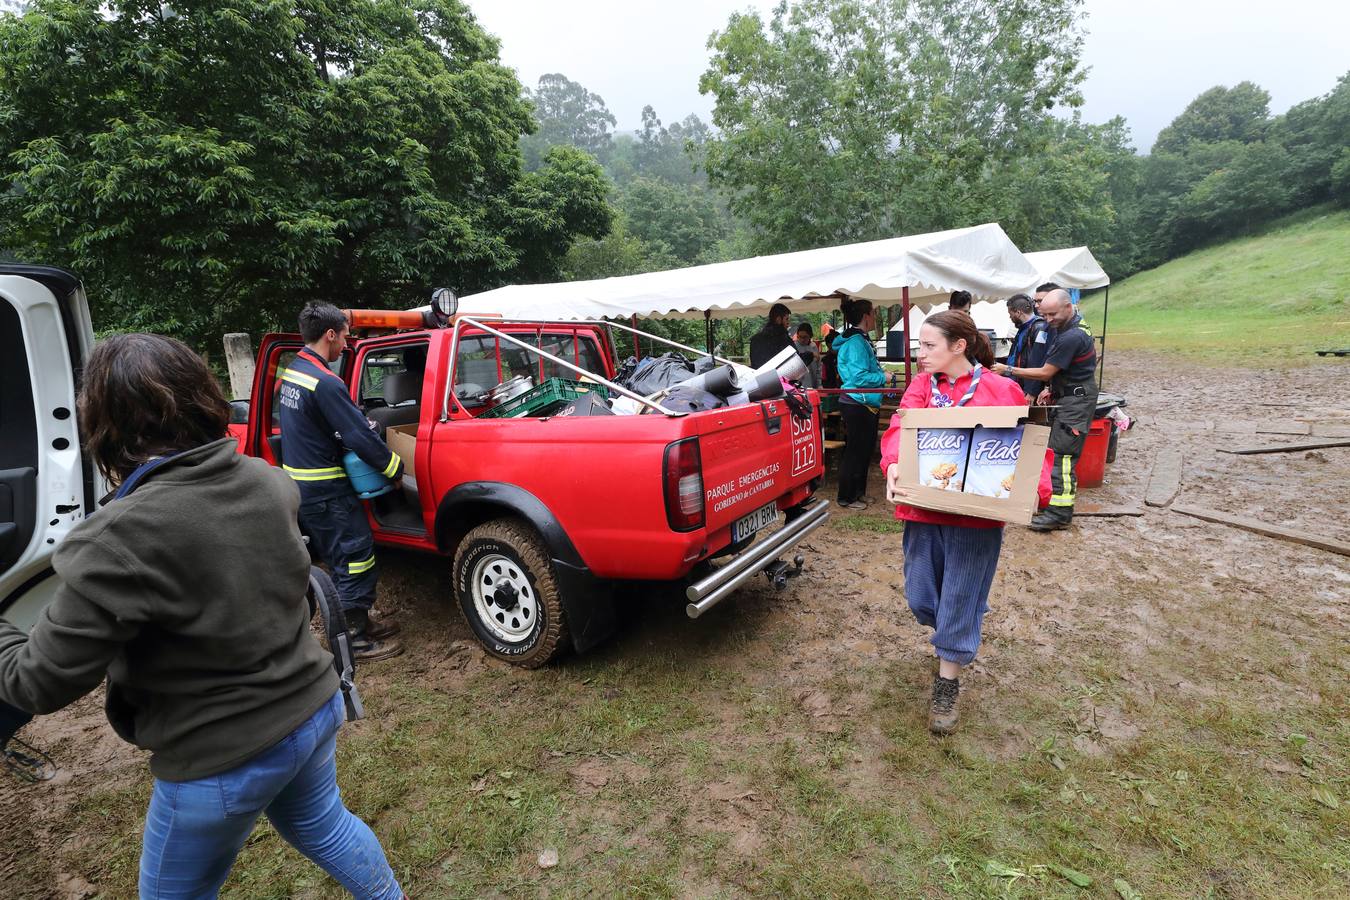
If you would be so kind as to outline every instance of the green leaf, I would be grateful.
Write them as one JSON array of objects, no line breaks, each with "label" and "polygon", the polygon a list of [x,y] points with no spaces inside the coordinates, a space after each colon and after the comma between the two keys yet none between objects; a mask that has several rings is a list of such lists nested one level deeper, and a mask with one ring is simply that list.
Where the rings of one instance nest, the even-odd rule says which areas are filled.
[{"label": "green leaf", "polygon": [[1313,799],[1320,804],[1330,809],[1334,810],[1339,808],[1340,802],[1337,796],[1328,788],[1324,786],[1313,789]]},{"label": "green leaf", "polygon": [[984,868],[986,873],[993,877],[1000,878],[1018,878],[1027,877],[1027,873],[1021,870],[1014,868],[994,859],[990,859],[986,861]]},{"label": "green leaf", "polygon": [[1089,876],[1081,872],[1060,864],[1050,863],[1047,868],[1057,874],[1079,887],[1084,888],[1090,887],[1093,883],[1093,879]]},{"label": "green leaf", "polygon": [[1123,900],[1143,900],[1142,894],[1137,891],[1125,880],[1121,878],[1116,878],[1113,882],[1113,887],[1118,896]]}]

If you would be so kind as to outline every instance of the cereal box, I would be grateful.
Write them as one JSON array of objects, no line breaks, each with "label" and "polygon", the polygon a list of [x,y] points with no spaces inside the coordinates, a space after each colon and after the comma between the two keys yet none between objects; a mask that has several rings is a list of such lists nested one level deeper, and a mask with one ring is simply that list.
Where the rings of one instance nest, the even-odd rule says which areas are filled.
[{"label": "cereal box", "polygon": [[1022,426],[1007,428],[994,428],[976,427],[973,432],[964,488],[966,493],[999,498],[1010,497],[1014,481],[1014,476],[1021,450],[1023,430]]},{"label": "cereal box", "polygon": [[[889,501],[929,510],[1012,523],[1029,524],[1038,507],[1038,490],[1050,429],[1037,424],[1023,424],[1029,412],[1027,407],[967,407],[902,409],[896,414],[902,417],[894,491],[888,490]],[[965,431],[964,449],[944,432]],[[998,444],[987,444],[977,461],[974,452],[981,442],[998,438]],[[946,462],[938,475],[951,477],[934,477],[933,470]],[[1016,452],[1016,460],[999,458]],[[1020,439],[1007,440],[1020,430]],[[935,458],[945,452],[949,458]],[[920,441],[928,450],[920,451]]]},{"label": "cereal box", "polygon": [[958,428],[925,428],[918,431],[919,484],[944,490],[960,492],[966,477],[967,461],[971,437],[971,430]]}]

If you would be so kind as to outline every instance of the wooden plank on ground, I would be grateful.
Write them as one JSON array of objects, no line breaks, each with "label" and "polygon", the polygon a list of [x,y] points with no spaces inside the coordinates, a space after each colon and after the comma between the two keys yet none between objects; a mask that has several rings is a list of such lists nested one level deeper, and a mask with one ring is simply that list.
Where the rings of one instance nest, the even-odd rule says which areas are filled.
[{"label": "wooden plank on ground", "polygon": [[1332,440],[1284,445],[1261,446],[1235,449],[1228,449],[1220,448],[1218,452],[1239,455],[1246,455],[1291,452],[1337,447],[1350,447],[1350,439],[1344,440]]},{"label": "wooden plank on ground", "polygon": [[1311,435],[1311,427],[1308,423],[1289,420],[1272,420],[1257,424],[1256,433],[1264,434]]},{"label": "wooden plank on ground", "polygon": [[1345,556],[1350,556],[1350,544],[1317,535],[1304,530],[1299,530],[1271,524],[1254,518],[1179,504],[1172,507],[1172,511],[1188,516],[1249,531],[1282,540],[1293,542]]},{"label": "wooden plank on ground", "polygon": [[1180,488],[1183,453],[1178,449],[1167,448],[1158,452],[1145,494],[1145,502],[1148,506],[1159,507],[1166,507],[1177,494]]},{"label": "wooden plank on ground", "polygon": [[1313,423],[1311,431],[1312,435],[1318,437],[1343,438],[1350,438],[1350,423],[1346,424],[1320,423]]},{"label": "wooden plank on ground", "polygon": [[1138,517],[1144,515],[1144,510],[1136,506],[1104,506],[1099,503],[1078,499],[1074,507],[1074,516],[1105,517]]}]

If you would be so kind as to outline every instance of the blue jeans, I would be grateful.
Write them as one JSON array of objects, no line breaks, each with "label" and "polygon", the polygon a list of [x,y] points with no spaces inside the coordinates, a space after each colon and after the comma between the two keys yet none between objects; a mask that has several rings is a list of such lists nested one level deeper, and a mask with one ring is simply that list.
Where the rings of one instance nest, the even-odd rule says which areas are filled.
[{"label": "blue jeans", "polygon": [[282,837],[330,874],[357,898],[402,898],[402,892],[373,832],[342,805],[336,781],[335,736],[345,716],[340,691],[321,709],[273,747],[236,768],[220,774],[186,782],[155,781],[146,819],[138,889],[142,898],[215,898],[259,814],[264,812]]},{"label": "blue jeans", "polygon": [[973,662],[981,642],[982,620],[988,608],[988,598],[999,558],[1004,528],[973,528],[906,521],[903,534],[905,596],[911,610],[919,624],[935,629],[930,640],[940,658],[964,666]]}]

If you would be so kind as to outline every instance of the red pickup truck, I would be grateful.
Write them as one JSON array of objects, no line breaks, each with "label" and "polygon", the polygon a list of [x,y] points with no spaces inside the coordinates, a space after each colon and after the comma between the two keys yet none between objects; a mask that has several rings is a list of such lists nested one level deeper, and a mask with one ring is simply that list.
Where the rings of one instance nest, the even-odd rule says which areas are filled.
[{"label": "red pickup truck", "polygon": [[[349,383],[352,397],[404,458],[411,476],[404,489],[366,502],[377,543],[451,556],[454,598],[488,653],[524,667],[539,667],[570,646],[581,653],[611,633],[615,619],[613,586],[616,582],[696,580],[687,586],[688,614],[694,618],[762,570],[779,586],[793,569],[779,558],[827,518],[829,503],[812,497],[824,474],[817,397],[811,394],[813,420],[801,422],[781,399],[686,414],[658,410],[639,415],[526,418],[483,418],[485,392],[515,376],[576,378],[575,366],[616,391],[611,324],[503,321],[461,316],[445,327],[424,327],[360,336],[334,368]],[[272,334],[260,343],[247,422],[234,426],[242,451],[280,465],[277,377],[302,344],[298,335]],[[385,318],[353,312],[354,333]],[[701,565],[716,557],[730,557],[716,566]]]}]

